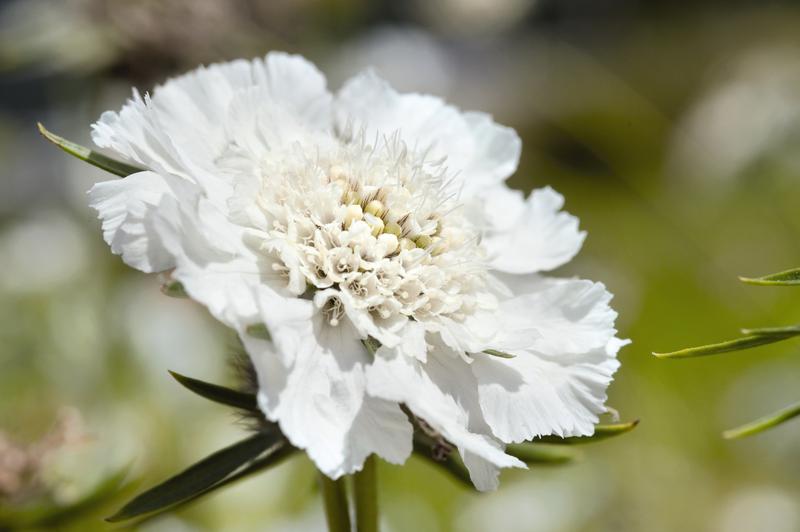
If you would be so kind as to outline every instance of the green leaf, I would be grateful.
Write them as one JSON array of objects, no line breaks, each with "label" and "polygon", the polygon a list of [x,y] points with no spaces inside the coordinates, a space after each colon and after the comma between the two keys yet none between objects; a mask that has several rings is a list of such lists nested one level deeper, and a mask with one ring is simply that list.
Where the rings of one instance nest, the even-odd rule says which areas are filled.
[{"label": "green leaf", "polygon": [[175,281],[169,281],[162,284],[161,289],[162,293],[170,297],[179,298],[187,298],[188,295],[184,287],[181,282]]},{"label": "green leaf", "polygon": [[567,463],[573,461],[581,455],[576,451],[571,450],[563,446],[543,443],[527,443],[513,444],[506,446],[506,453],[518,458],[527,464],[556,465]]},{"label": "green leaf", "polygon": [[777,426],[791,419],[800,415],[800,402],[772,414],[765,416],[754,421],[733,429],[723,432],[723,437],[727,439],[736,439],[757,434]]},{"label": "green leaf", "polygon": [[742,329],[742,333],[747,335],[770,336],[784,336],[788,337],[800,335],[800,326],[793,326],[759,328],[747,329]]},{"label": "green leaf", "polygon": [[264,340],[271,341],[272,339],[268,329],[266,325],[262,323],[250,325],[246,327],[246,333],[250,336]]},{"label": "green leaf", "polygon": [[627,423],[605,424],[599,424],[595,426],[595,430],[593,434],[589,436],[571,437],[561,438],[557,436],[546,436],[536,439],[534,443],[563,444],[578,444],[591,443],[624,434],[633,430],[638,424],[640,420],[635,420]]},{"label": "green leaf", "polygon": [[170,375],[183,386],[198,395],[210,400],[221,404],[248,411],[259,412],[257,400],[255,395],[235,390],[182,375],[173,371],[169,371]]},{"label": "green leaf", "polygon": [[653,355],[659,358],[686,358],[711,355],[742,350],[756,347],[784,340],[800,335],[800,330],[778,334],[755,334],[732,340],[665,353],[653,353]]},{"label": "green leaf", "polygon": [[126,177],[131,174],[144,171],[143,169],[133,166],[121,161],[116,160],[88,148],[72,142],[49,131],[41,123],[37,123],[38,129],[43,137],[57,146],[67,153],[101,169],[121,177]]},{"label": "green leaf", "polygon": [[739,277],[740,280],[745,283],[754,285],[771,286],[795,286],[800,285],[800,268],[797,268],[777,273],[755,278]]},{"label": "green leaf", "polygon": [[487,349],[482,352],[484,353],[493,356],[506,359],[515,358],[515,355],[511,354],[501,351],[493,349]]},{"label": "green leaf", "polygon": [[181,501],[169,507],[150,514],[144,519],[140,520],[135,524],[139,525],[146,521],[150,518],[158,516],[162,511],[174,511],[178,509],[218,490],[269,468],[277,465],[285,459],[297,451],[286,439],[279,441],[268,450],[266,454],[254,460],[240,470],[207,489]]},{"label": "green leaf", "polygon": [[246,463],[250,462],[269,448],[285,441],[282,435],[273,433],[258,433],[248,438],[214,453],[175,476],[136,497],[115,514],[106,520],[110,522],[116,522],[155,512],[167,510],[177,504],[196,497],[208,491]]}]

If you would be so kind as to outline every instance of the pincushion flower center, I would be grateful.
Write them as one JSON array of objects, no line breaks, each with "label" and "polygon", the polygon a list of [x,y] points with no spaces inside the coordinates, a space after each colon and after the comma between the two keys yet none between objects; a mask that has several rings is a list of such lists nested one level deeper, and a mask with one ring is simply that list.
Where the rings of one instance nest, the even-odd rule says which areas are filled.
[{"label": "pincushion flower center", "polygon": [[[486,269],[477,231],[463,215],[456,193],[449,191],[444,167],[411,155],[401,142],[394,138],[377,149],[363,142],[344,142],[325,154],[316,146],[316,157],[296,156],[293,164],[264,168],[257,203],[272,222],[265,246],[278,261],[273,268],[302,276],[306,284],[295,287],[298,296],[310,290],[335,289],[347,294],[347,304],[369,311],[374,318],[386,320],[400,316],[421,320],[440,316],[461,319],[474,310],[486,283]],[[330,325],[337,326],[342,314],[337,303],[326,303],[323,314]]]}]

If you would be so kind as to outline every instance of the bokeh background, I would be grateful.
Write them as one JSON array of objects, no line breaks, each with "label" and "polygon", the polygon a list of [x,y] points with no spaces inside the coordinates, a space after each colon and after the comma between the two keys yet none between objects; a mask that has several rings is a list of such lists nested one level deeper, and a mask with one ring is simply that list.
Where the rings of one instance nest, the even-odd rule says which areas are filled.
[{"label": "bokeh background", "polygon": [[[800,320],[800,300],[795,290],[742,286],[736,275],[760,275],[800,265],[800,6],[795,2],[592,0],[298,0],[221,2],[208,0],[23,0],[0,2],[0,517],[36,500],[59,505],[82,499],[122,468],[144,488],[243,436],[243,429],[226,409],[192,396],[170,379],[166,369],[221,383],[233,383],[228,361],[233,338],[192,302],[163,297],[157,280],[127,268],[107,249],[84,193],[93,182],[111,177],[67,156],[38,137],[35,121],[75,141],[89,144],[89,125],[103,110],[120,108],[133,85],[143,90],[200,63],[262,55],[273,48],[302,53],[326,71],[332,88],[370,64],[402,91],[433,92],[466,109],[483,109],[519,131],[524,143],[521,165],[511,184],[524,190],[552,184],[590,235],[580,257],[560,273],[603,280],[614,294],[621,334],[635,342],[621,353],[623,366],[610,390],[610,403],[625,420],[641,418],[640,427],[626,436],[582,448],[582,459],[571,465],[504,473],[499,493],[477,496],[415,458],[404,468],[380,464],[381,502],[386,531],[649,531],[790,532],[800,530],[800,422],[746,440],[723,442],[720,432],[800,398],[798,344],[782,343],[748,352],[684,361],[660,361],[649,354],[732,337],[744,326],[788,325]],[[149,531],[247,531],[322,530],[323,520],[312,467],[304,457],[295,457],[274,470],[137,528]],[[134,485],[95,512],[61,521],[62,530],[111,530],[101,519],[128,497]],[[23,461],[35,469],[35,482],[14,475]]]}]

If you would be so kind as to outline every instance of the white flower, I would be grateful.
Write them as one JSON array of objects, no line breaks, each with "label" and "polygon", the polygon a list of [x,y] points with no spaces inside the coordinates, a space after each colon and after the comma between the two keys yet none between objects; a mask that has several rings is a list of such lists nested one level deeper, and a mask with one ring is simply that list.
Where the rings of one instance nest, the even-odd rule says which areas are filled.
[{"label": "white flower", "polygon": [[[335,96],[328,92],[323,74],[301,57],[272,52],[265,59],[213,65],[172,80],[143,98],[136,92],[119,113],[106,112],[93,127],[94,142],[149,170],[98,184],[90,191],[91,205],[99,211],[105,239],[128,265],[146,272],[167,271],[218,319],[238,331],[259,373],[259,404],[268,418],[276,421],[293,444],[307,451],[319,469],[333,478],[358,470],[371,452],[393,463],[403,463],[412,451],[412,426],[401,404],[459,450],[478,489],[494,489],[500,467],[524,467],[523,463],[504,452],[504,445],[548,434],[589,435],[605,407],[606,389],[617,366],[616,314],[607,306],[611,297],[602,284],[570,279],[549,279],[538,274],[566,263],[577,253],[585,236],[574,217],[560,211],[564,198],[549,188],[534,191],[528,199],[503,183],[516,170],[521,142],[513,130],[496,124],[485,114],[460,111],[429,95],[399,94],[370,71],[351,78]],[[269,329],[271,342],[247,335],[247,326],[264,323]],[[381,345],[373,355],[361,343],[370,337]],[[483,351],[500,350],[515,356],[504,359]]]}]

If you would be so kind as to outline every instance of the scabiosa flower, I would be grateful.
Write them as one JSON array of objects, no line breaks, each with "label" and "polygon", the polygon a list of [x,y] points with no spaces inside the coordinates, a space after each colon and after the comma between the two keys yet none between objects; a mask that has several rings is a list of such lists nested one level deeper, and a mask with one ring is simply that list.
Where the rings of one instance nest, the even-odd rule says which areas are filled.
[{"label": "scabiosa flower", "polygon": [[[333,478],[357,471],[372,452],[393,463],[403,463],[412,451],[412,419],[459,450],[477,488],[496,488],[499,468],[525,465],[504,452],[504,444],[551,434],[570,436],[591,434],[601,412],[623,340],[617,340],[610,295],[602,284],[540,275],[571,260],[585,240],[577,219],[561,211],[564,199],[550,188],[536,190],[527,198],[503,184],[516,169],[522,143],[514,131],[477,112],[462,112],[433,96],[398,93],[371,71],[355,76],[335,96],[327,90],[324,76],[302,57],[272,52],[263,60],[239,61],[202,68],[172,80],[142,98],[137,91],[120,112],[105,112],[93,127],[93,142],[147,169],[121,180],[98,183],[90,190],[91,204],[100,213],[105,241],[127,264],[145,272],[166,272],[218,319],[238,332],[258,373],[258,403],[268,419],[277,422],[292,444],[305,450],[321,471]],[[248,334],[250,327],[264,325],[269,336]]]}]

